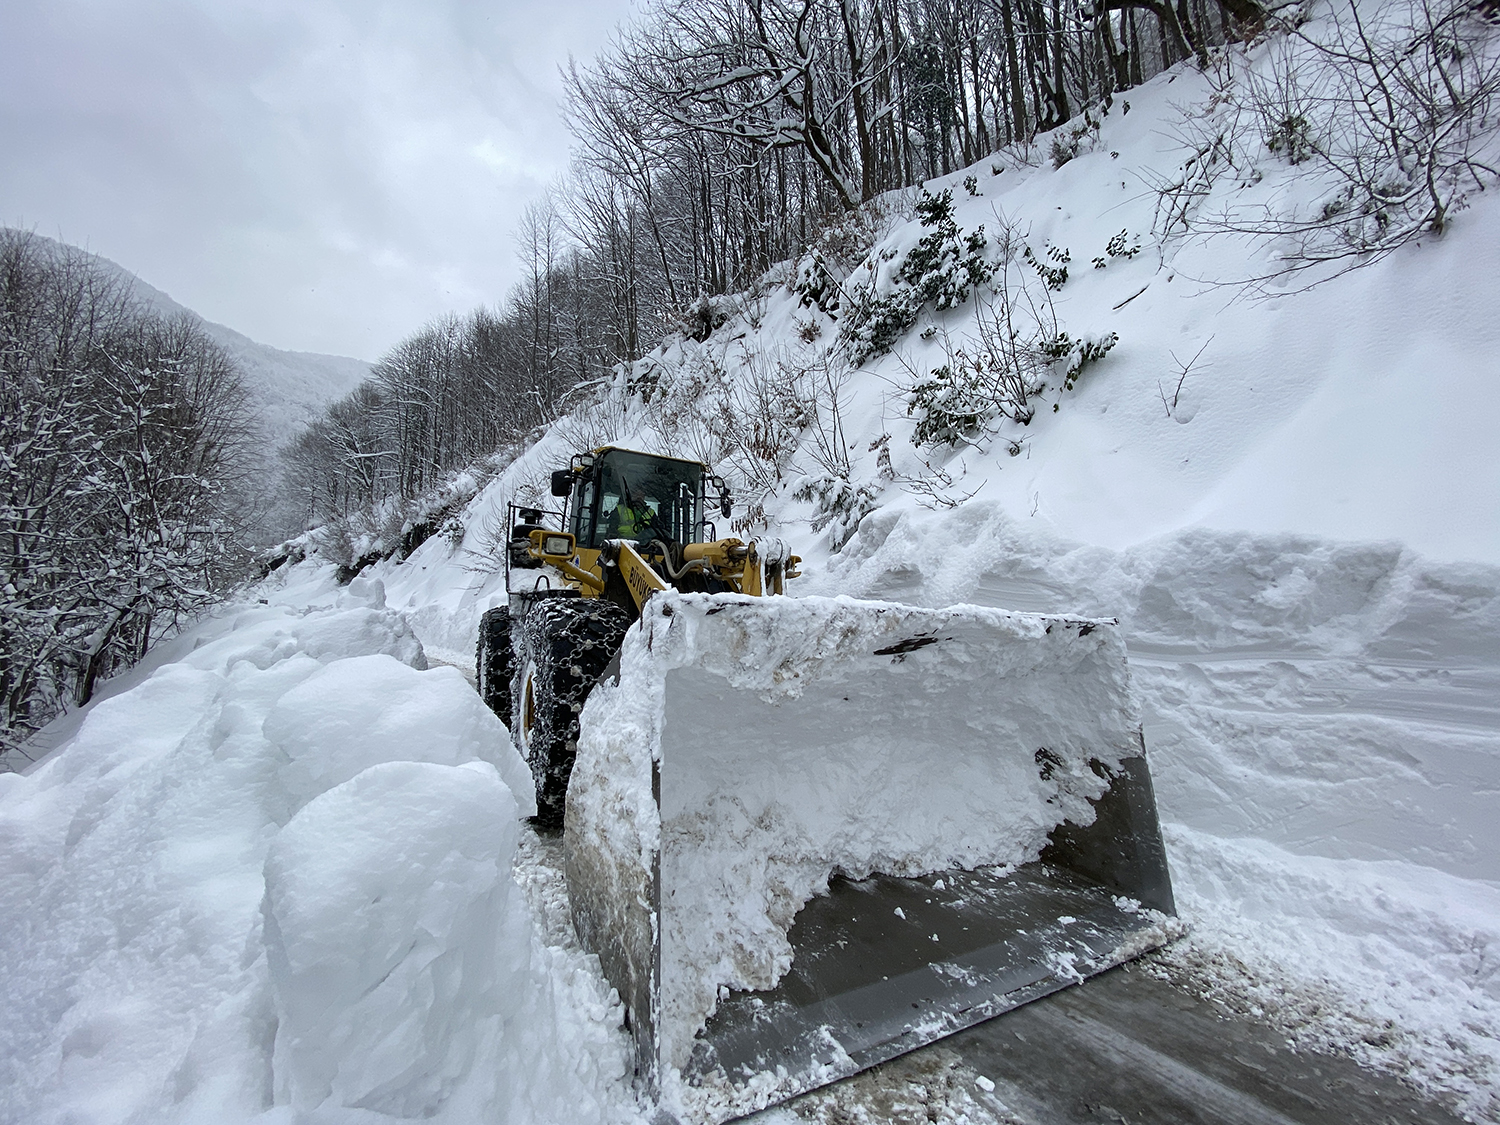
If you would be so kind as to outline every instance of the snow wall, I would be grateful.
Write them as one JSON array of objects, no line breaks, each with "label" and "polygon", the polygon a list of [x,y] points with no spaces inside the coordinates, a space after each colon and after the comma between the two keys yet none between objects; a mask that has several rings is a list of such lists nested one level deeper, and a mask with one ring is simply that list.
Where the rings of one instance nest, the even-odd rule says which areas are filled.
[{"label": "snow wall", "polygon": [[396,1120],[549,1122],[631,1120],[623,1077],[627,1054],[614,1043],[618,1014],[584,965],[542,945],[511,871],[522,817],[535,809],[529,772],[500,723],[453,667],[432,667],[402,615],[386,608],[381,583],[362,579],[340,590],[327,566],[250,605],[239,604],[174,642],[176,656],[134,686],[87,709],[73,739],[28,776],[0,774],[0,1122],[12,1123],[337,1123]]}]

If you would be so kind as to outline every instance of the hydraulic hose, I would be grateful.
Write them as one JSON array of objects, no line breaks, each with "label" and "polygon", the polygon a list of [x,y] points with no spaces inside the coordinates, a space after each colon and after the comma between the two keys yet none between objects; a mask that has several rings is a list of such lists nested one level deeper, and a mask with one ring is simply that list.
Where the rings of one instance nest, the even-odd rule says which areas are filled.
[{"label": "hydraulic hose", "polygon": [[704,560],[695,560],[684,565],[679,569],[674,567],[672,561],[672,553],[667,544],[657,539],[652,541],[652,547],[660,550],[663,557],[663,565],[672,581],[680,580],[683,576],[696,570],[703,570],[705,566]]}]

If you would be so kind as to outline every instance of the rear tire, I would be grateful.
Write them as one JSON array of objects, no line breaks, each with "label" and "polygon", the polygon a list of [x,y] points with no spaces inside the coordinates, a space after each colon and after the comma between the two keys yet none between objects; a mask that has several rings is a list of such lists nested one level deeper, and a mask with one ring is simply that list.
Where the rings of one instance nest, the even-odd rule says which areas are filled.
[{"label": "rear tire", "polygon": [[530,765],[536,787],[537,823],[546,828],[562,828],[567,787],[577,749],[580,712],[589,693],[619,649],[632,617],[618,605],[600,598],[542,599],[528,613],[520,631],[522,651],[512,697],[512,727],[517,747]]},{"label": "rear tire", "polygon": [[515,675],[510,613],[507,607],[489,609],[480,619],[476,656],[476,686],[484,703],[508,725],[512,720],[511,684]]}]

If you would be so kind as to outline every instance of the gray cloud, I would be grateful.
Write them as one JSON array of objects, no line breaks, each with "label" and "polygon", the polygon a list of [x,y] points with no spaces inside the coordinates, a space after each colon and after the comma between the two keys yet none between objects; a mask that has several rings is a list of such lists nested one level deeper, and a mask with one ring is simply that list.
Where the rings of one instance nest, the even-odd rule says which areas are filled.
[{"label": "gray cloud", "polygon": [[373,357],[431,316],[499,299],[517,274],[512,233],[523,207],[566,167],[568,139],[559,115],[557,68],[570,54],[589,57],[630,12],[629,0],[433,2],[139,0],[7,0],[0,20],[0,220],[79,243],[124,265],[200,313],[275,346]]}]

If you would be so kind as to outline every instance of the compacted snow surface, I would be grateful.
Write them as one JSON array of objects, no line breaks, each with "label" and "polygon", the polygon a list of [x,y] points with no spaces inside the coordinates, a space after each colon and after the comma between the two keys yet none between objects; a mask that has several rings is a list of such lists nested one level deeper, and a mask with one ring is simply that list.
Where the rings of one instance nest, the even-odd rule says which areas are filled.
[{"label": "compacted snow surface", "polygon": [[[948,178],[962,229],[1010,223],[1034,246],[1069,246],[1079,267],[1055,303],[1073,336],[1119,333],[1117,347],[1031,424],[967,449],[916,449],[902,388],[972,334],[972,306],[926,316],[892,353],[851,374],[840,409],[853,482],[868,489],[868,513],[845,529],[793,497],[795,477],[816,467],[799,452],[764,507],[770,529],[807,560],[792,593],[1119,619],[1151,763],[1179,907],[1193,931],[1166,955],[1206,992],[1282,1030],[1293,1045],[1332,1049],[1394,1071],[1481,1121],[1500,1120],[1500,480],[1497,474],[1500,200],[1478,195],[1444,235],[1304,292],[1272,286],[1252,298],[1229,282],[1265,273],[1275,247],[1247,241],[1155,237],[1152,191],[1183,164],[1183,117],[1206,112],[1207,80],[1183,67],[1117,99],[1091,148],[1059,169],[1000,156]],[[714,371],[732,383],[770,362],[816,363],[838,326],[771,282],[747,310],[701,344],[675,337],[649,358],[663,399],[651,406],[625,392],[553,429],[467,506],[464,545],[440,537],[341,591],[318,559],[276,575],[60,726],[59,749],[28,776],[0,775],[0,1116],[4,1122],[370,1122],[430,1114],[435,1121],[576,1122],[640,1120],[618,1000],[570,935],[558,880],[514,826],[531,801],[528,773],[458,670],[426,667],[423,647],[466,663],[481,612],[506,598],[483,532],[581,446],[604,440],[646,449],[706,431],[692,404]],[[1221,180],[1209,202],[1317,197],[1268,153],[1255,187]],[[1144,252],[1095,271],[1087,263],[1123,227]],[[922,231],[900,220],[876,249],[910,247]]]}]

